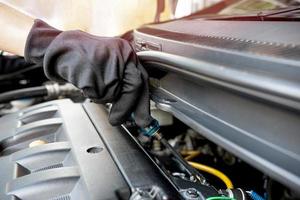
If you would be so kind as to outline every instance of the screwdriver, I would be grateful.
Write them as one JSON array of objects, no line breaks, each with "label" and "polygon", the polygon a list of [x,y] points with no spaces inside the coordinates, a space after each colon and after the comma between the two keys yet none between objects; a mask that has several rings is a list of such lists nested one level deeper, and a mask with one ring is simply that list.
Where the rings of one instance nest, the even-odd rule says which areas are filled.
[{"label": "screwdriver", "polygon": [[203,184],[207,183],[206,182],[205,178],[195,169],[187,163],[184,159],[169,143],[165,138],[163,138],[161,133],[159,132],[160,128],[159,122],[155,119],[153,119],[149,126],[144,128],[139,128],[140,132],[144,135],[148,137],[152,137],[156,139],[161,142],[177,160],[185,169],[189,176],[191,181],[199,181]]}]

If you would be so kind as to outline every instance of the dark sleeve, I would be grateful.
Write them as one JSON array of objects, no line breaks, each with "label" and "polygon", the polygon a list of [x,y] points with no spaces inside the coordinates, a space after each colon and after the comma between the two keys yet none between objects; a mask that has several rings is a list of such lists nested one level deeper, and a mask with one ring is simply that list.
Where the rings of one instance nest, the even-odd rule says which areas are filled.
[{"label": "dark sleeve", "polygon": [[36,19],[27,37],[27,39],[24,51],[24,56],[26,61],[29,62],[37,64],[43,64],[43,61],[46,50],[50,44],[62,31],[56,29],[52,27],[43,21],[38,19]]}]

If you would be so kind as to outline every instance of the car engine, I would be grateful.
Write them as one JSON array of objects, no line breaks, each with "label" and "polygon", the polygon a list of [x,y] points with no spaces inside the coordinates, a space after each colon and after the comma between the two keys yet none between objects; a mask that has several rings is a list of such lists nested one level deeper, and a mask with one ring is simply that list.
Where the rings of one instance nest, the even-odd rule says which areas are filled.
[{"label": "car engine", "polygon": [[[48,81],[43,74],[41,66],[35,66],[0,77],[1,92],[0,99],[0,200],[97,200],[101,199],[160,200],[251,200],[300,200],[300,102],[300,56],[299,21],[274,20],[268,12],[260,22],[255,21],[258,16],[250,16],[245,20],[228,17],[220,17],[208,16],[205,20],[195,14],[188,17],[163,23],[146,25],[131,32],[129,39],[150,76],[151,114],[161,126],[152,134],[156,137],[147,137],[143,131],[133,123],[129,122],[119,126],[111,126],[107,120],[111,104],[99,105],[84,97],[79,89],[70,84],[62,84]],[[158,128],[155,123],[151,128]]]}]

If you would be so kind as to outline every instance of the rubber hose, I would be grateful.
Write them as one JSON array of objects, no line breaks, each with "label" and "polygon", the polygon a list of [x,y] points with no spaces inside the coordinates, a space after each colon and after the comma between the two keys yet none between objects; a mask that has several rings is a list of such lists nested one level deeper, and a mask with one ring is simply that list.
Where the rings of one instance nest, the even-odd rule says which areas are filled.
[{"label": "rubber hose", "polygon": [[204,171],[217,177],[222,180],[228,189],[233,189],[233,185],[231,181],[225,174],[218,170],[209,166],[204,165],[199,163],[193,162],[189,162],[191,161],[187,162],[193,167],[202,171]]},{"label": "rubber hose", "polygon": [[26,98],[44,96],[48,95],[48,94],[47,90],[45,86],[36,86],[38,87],[33,87],[21,89],[11,91],[2,93],[0,95],[0,103],[6,103],[10,101],[19,99],[24,98]]}]

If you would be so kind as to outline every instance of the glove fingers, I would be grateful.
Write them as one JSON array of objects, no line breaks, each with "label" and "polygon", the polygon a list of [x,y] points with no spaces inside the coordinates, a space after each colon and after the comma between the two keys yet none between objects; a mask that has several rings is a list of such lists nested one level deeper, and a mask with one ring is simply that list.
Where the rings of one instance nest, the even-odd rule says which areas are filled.
[{"label": "glove fingers", "polygon": [[142,78],[144,83],[143,88],[141,91],[140,96],[137,103],[133,113],[134,113],[134,116],[136,124],[140,127],[144,127],[143,128],[149,125],[153,119],[150,114],[150,101],[149,92],[148,75],[146,71],[140,63],[138,63],[137,67],[138,67],[142,74]]},{"label": "glove fingers", "polygon": [[120,96],[117,100],[113,102],[109,117],[109,122],[113,125],[118,125],[123,123],[127,120],[128,120],[131,115],[133,110],[136,105],[136,101],[138,96],[139,96],[140,91],[142,90],[143,82],[142,76],[140,70],[136,68],[135,64],[133,62],[129,62],[131,63],[128,63],[124,72],[124,76],[123,81],[122,88]]}]

